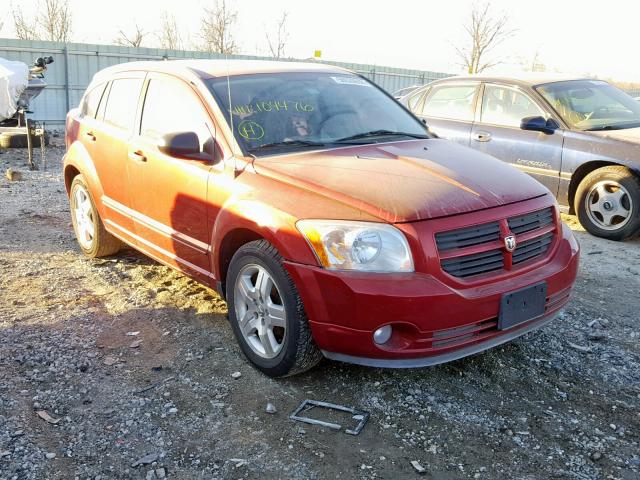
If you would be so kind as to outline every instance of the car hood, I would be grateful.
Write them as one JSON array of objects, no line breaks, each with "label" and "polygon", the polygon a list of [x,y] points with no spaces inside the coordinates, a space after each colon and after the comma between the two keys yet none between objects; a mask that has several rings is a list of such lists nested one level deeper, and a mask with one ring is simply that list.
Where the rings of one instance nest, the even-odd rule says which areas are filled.
[{"label": "car hood", "polygon": [[447,216],[500,206],[548,194],[546,188],[528,176],[490,156],[442,139],[429,139],[357,146],[258,158],[253,165],[257,173],[324,196],[358,209],[391,223],[406,222]]},{"label": "car hood", "polygon": [[607,130],[586,132],[588,134],[609,139],[616,140],[624,141],[632,143],[640,144],[640,126],[635,128],[631,128],[615,130]]}]

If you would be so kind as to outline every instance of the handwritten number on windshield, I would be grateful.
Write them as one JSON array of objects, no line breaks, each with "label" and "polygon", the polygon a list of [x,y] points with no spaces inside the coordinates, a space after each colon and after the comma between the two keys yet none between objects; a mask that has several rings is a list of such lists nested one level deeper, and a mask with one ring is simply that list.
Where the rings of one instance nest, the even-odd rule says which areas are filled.
[{"label": "handwritten number on windshield", "polygon": [[258,101],[250,104],[234,105],[231,110],[232,114],[239,116],[246,116],[257,112],[264,113],[270,112],[293,111],[305,113],[309,113],[315,110],[314,106],[306,102],[289,100],[271,100],[267,101]]}]

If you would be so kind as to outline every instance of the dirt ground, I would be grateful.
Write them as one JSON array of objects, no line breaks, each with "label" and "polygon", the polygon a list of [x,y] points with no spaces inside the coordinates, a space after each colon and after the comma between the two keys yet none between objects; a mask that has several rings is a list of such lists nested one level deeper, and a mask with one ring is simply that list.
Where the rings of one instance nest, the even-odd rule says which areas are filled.
[{"label": "dirt ground", "polygon": [[[442,366],[413,370],[379,370],[326,361],[304,375],[282,380],[270,380],[249,366],[242,356],[225,317],[226,305],[214,292],[130,250],[110,259],[90,260],[82,256],[74,240],[60,168],[62,147],[48,149],[48,171],[28,172],[23,150],[0,153],[3,177],[0,181],[0,479],[216,479],[432,478],[437,479],[640,479],[640,356],[638,323],[640,308],[640,240],[614,244],[582,233],[572,217],[567,217],[582,246],[582,263],[573,299],[562,317],[547,327],[489,352]],[[291,421],[288,414],[305,398],[358,407],[372,414],[359,437]],[[8,182],[3,175],[9,165],[24,172],[22,181]],[[426,470],[421,476],[411,462],[416,461]],[[277,413],[266,413],[267,402],[276,406]],[[344,425],[352,419],[339,417]]]}]

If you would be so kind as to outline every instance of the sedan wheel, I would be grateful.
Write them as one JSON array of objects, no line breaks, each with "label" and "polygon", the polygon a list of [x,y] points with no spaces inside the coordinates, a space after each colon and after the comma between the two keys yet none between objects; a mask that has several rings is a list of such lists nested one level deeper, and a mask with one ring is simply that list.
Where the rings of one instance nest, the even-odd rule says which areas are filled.
[{"label": "sedan wheel", "polygon": [[605,180],[592,185],[585,199],[586,204],[585,207],[591,220],[601,228],[608,230],[615,230],[624,227],[630,220],[633,207],[633,202],[627,190],[615,180]]},{"label": "sedan wheel", "polygon": [[611,240],[622,240],[635,236],[640,230],[640,180],[635,174],[625,167],[619,166],[608,166],[593,171],[584,178],[578,186],[574,200],[574,208],[583,227],[591,234]]}]

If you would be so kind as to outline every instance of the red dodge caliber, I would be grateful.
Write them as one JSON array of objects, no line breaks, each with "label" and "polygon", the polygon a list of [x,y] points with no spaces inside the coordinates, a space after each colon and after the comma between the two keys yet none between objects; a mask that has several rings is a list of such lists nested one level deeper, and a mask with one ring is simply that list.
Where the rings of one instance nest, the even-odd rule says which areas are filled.
[{"label": "red dodge caliber", "polygon": [[125,244],[216,289],[227,300],[231,325],[244,354],[258,369],[270,376],[292,375],[310,368],[323,358],[382,367],[419,367],[454,360],[500,344],[549,323],[568,301],[578,266],[579,246],[568,228],[561,223],[553,194],[530,177],[490,157],[431,135],[425,126],[386,93],[359,75],[334,67],[310,63],[204,61],[124,63],[97,73],[77,108],[68,113],[64,170],[74,229],[82,252],[91,257],[113,255]]}]

